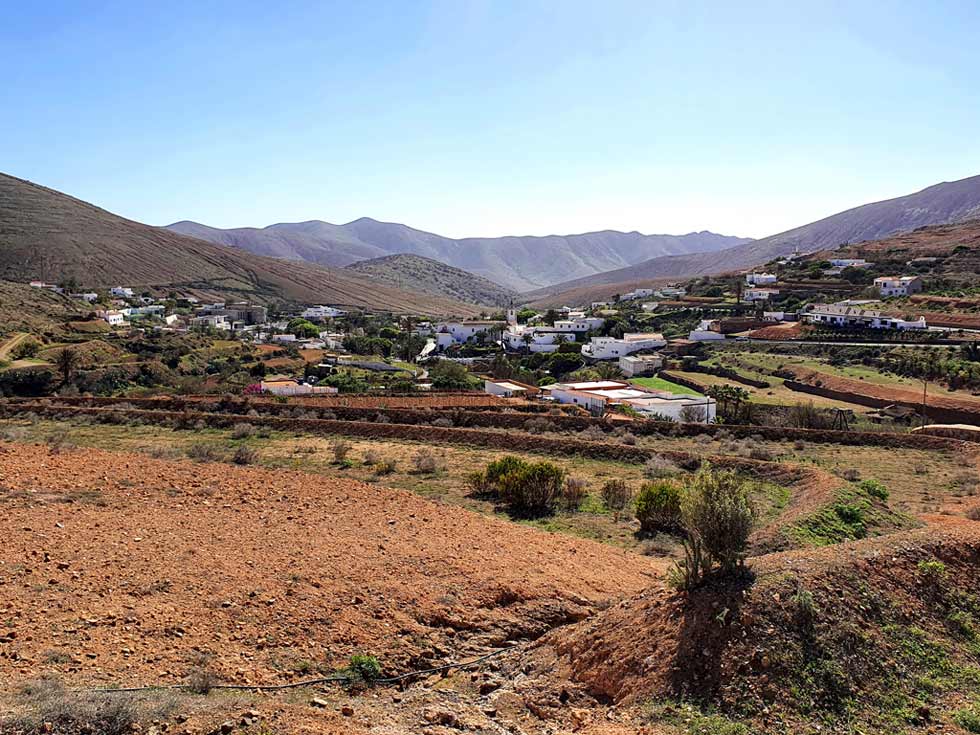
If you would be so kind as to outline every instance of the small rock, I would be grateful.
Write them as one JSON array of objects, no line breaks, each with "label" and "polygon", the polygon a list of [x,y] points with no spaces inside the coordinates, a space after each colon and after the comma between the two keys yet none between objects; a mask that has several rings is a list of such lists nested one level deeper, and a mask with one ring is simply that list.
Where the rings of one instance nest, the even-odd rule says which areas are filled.
[{"label": "small rock", "polygon": [[348,717],[353,716],[354,712],[354,708],[348,704],[342,705],[340,712],[343,716]]},{"label": "small rock", "polygon": [[310,704],[312,706],[320,708],[324,708],[328,706],[328,702],[321,698],[315,697],[311,699]]}]

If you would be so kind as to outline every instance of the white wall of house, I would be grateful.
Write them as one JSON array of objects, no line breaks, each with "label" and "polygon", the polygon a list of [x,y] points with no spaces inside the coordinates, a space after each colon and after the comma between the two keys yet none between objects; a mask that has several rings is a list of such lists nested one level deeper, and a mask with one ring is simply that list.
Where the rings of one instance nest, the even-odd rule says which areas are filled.
[{"label": "white wall of house", "polygon": [[600,360],[617,359],[624,355],[643,350],[656,350],[665,346],[666,342],[660,334],[625,334],[622,339],[607,337],[592,337],[590,342],[582,347],[582,354],[589,358]]},{"label": "white wall of house", "polygon": [[778,279],[777,275],[769,273],[747,273],[745,280],[747,285],[754,286],[762,286],[776,283]]},{"label": "white wall of house", "polygon": [[685,418],[684,414],[693,412],[697,414],[699,418],[698,423],[713,422],[716,417],[716,403],[714,399],[691,396],[680,396],[675,394],[669,397],[631,400],[627,402],[633,409],[649,417],[662,416],[674,421],[681,422]]}]

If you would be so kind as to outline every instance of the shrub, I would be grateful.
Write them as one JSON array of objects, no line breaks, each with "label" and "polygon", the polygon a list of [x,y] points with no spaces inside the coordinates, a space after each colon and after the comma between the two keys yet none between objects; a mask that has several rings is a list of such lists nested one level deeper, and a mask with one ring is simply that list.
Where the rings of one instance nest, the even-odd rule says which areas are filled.
[{"label": "shrub", "polygon": [[255,433],[255,428],[252,424],[241,422],[243,423],[236,423],[233,427],[231,433],[232,439],[244,439],[253,436]]},{"label": "shrub", "polygon": [[672,476],[678,473],[679,469],[675,463],[668,459],[659,455],[653,455],[647,461],[644,466],[644,474],[647,478],[654,479],[658,479]]},{"label": "shrub", "polygon": [[620,437],[620,441],[625,444],[632,446],[637,444],[637,437],[630,432],[626,432]]},{"label": "shrub", "polygon": [[377,476],[393,474],[396,470],[397,465],[396,460],[389,458],[383,458],[374,463],[374,471]]},{"label": "shrub", "polygon": [[545,432],[554,431],[556,428],[554,423],[544,418],[537,417],[529,419],[524,423],[524,427],[527,432],[536,434]]},{"label": "shrub", "polygon": [[686,487],[681,497],[681,519],[686,535],[684,542],[685,559],[674,566],[670,573],[669,582],[677,588],[689,589],[697,585],[717,566],[721,575],[732,576],[743,567],[748,540],[756,514],[749,499],[749,484],[732,471],[717,471],[705,462]]},{"label": "shrub", "polygon": [[499,459],[489,462],[484,471],[486,482],[492,485],[496,485],[503,476],[514,471],[520,470],[526,467],[527,463],[518,457],[511,455],[507,455]]},{"label": "shrub", "polygon": [[604,431],[595,425],[591,425],[579,433],[579,438],[588,441],[603,441],[606,439],[606,435]]},{"label": "shrub", "polygon": [[955,723],[964,730],[969,733],[980,734],[980,704],[973,704],[973,705],[957,710],[953,716]]},{"label": "shrub", "polygon": [[36,357],[41,347],[40,342],[30,336],[14,348],[11,353],[11,357],[15,360]]},{"label": "shrub", "polygon": [[606,482],[602,487],[600,493],[607,508],[615,512],[617,515],[627,507],[632,499],[633,495],[633,491],[629,484],[620,479],[614,479]]},{"label": "shrub", "polygon": [[563,486],[560,500],[563,507],[568,510],[577,510],[587,495],[588,489],[588,484],[585,479],[577,477],[568,477]]},{"label": "shrub", "polygon": [[391,419],[385,414],[379,412],[375,415],[374,420],[375,423],[379,423],[386,424],[391,423]]},{"label": "shrub", "polygon": [[439,462],[433,453],[427,449],[422,449],[414,455],[412,460],[415,472],[421,474],[431,474],[439,471]]},{"label": "shrub", "polygon": [[637,495],[635,507],[635,515],[640,524],[641,532],[649,536],[661,531],[671,533],[681,530],[681,498],[682,488],[675,482],[671,480],[660,480],[644,484]]},{"label": "shrub", "polygon": [[217,448],[212,445],[201,443],[194,443],[186,449],[186,453],[189,458],[195,461],[202,462],[217,461],[221,458]]},{"label": "shrub", "polygon": [[185,685],[188,692],[203,695],[207,695],[218,682],[217,677],[212,670],[205,665],[201,665],[193,668],[188,675]]},{"label": "shrub", "polygon": [[336,463],[342,463],[346,460],[348,455],[352,448],[350,444],[342,439],[338,439],[333,443],[332,448],[334,459]]},{"label": "shrub", "polygon": [[861,474],[859,470],[853,468],[849,468],[841,471],[840,476],[844,479],[850,482],[856,482],[860,480]]},{"label": "shrub", "polygon": [[240,465],[250,465],[255,463],[258,458],[258,451],[251,447],[245,444],[238,446],[233,456],[233,463]]},{"label": "shrub", "polygon": [[382,459],[381,455],[377,451],[370,449],[365,452],[363,460],[364,465],[369,466],[379,463]]},{"label": "shrub", "polygon": [[369,683],[381,677],[382,669],[381,664],[375,656],[360,654],[355,654],[351,656],[350,661],[344,672],[347,676],[350,683]]},{"label": "shrub", "polygon": [[451,419],[443,417],[434,420],[431,425],[438,428],[453,428],[453,423]]},{"label": "shrub", "polygon": [[549,462],[528,463],[501,476],[497,483],[501,500],[506,504],[511,512],[517,515],[529,517],[536,517],[549,514],[553,512],[564,484],[565,476],[564,470]]},{"label": "shrub", "polygon": [[859,488],[872,497],[882,501],[887,501],[889,497],[889,491],[884,484],[877,480],[870,478],[859,482]]},{"label": "shrub", "polygon": [[937,560],[922,560],[917,563],[917,568],[922,577],[929,581],[937,582],[945,578],[947,573],[946,565],[942,562]]}]

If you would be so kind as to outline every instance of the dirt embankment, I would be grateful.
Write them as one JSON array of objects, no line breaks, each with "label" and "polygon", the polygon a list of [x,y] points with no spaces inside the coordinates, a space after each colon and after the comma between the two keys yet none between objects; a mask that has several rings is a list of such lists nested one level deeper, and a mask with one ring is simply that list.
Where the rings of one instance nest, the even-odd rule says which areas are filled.
[{"label": "dirt embankment", "polygon": [[980,568],[980,523],[963,522],[953,527],[923,529],[836,547],[778,553],[749,560],[755,581],[703,588],[686,596],[652,588],[572,628],[556,631],[538,642],[526,693],[541,711],[558,713],[562,703],[591,698],[625,704],[676,697],[712,704],[720,712],[749,723],[749,731],[797,732],[818,719],[834,733],[843,722],[866,732],[906,731],[901,726],[939,727],[963,701],[962,677],[973,677],[980,655],[971,642],[977,634],[973,621],[980,605],[973,593]]}]

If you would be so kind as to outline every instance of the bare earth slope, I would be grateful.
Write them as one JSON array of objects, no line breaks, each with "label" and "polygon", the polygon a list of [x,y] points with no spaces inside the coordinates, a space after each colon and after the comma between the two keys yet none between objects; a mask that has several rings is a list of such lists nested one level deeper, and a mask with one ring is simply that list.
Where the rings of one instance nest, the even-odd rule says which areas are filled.
[{"label": "bare earth slope", "polygon": [[25,180],[0,174],[0,278],[18,281],[40,278],[53,281],[73,277],[89,288],[123,284],[142,288],[174,286],[263,301],[280,300],[442,314],[477,313],[473,308],[451,300],[404,291],[344,270],[257,256],[238,249],[216,245],[122,218],[85,202]]},{"label": "bare earth slope", "polygon": [[980,175],[953,182],[944,182],[909,195],[864,205],[788,231],[716,252],[659,257],[624,268],[557,284],[524,294],[524,298],[529,301],[558,303],[568,299],[564,294],[574,289],[604,286],[608,288],[606,295],[620,290],[625,282],[715,274],[749,268],[792,253],[798,248],[802,254],[835,247],[843,244],[880,239],[924,226],[961,221],[980,216]]},{"label": "bare earth slope", "polygon": [[356,261],[401,253],[420,255],[478,275],[514,290],[527,290],[553,283],[630,265],[658,256],[721,250],[749,241],[743,238],[725,236],[706,231],[677,235],[645,235],[638,232],[603,231],[571,235],[527,236],[452,239],[399,224],[363,218],[341,225],[318,221],[276,224],[265,228],[216,229],[195,222],[183,221],[167,226],[171,230],[257,253],[329,265],[346,265]]}]

